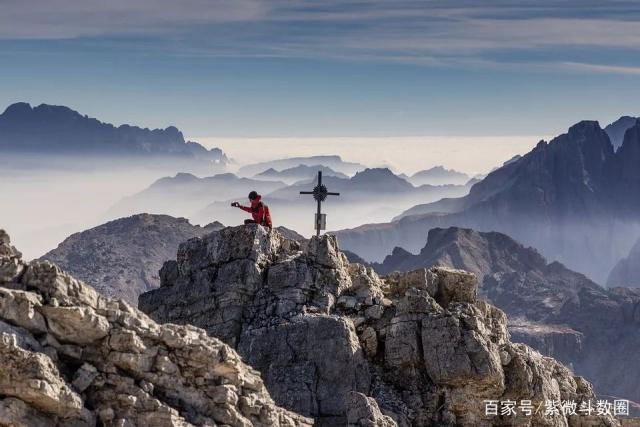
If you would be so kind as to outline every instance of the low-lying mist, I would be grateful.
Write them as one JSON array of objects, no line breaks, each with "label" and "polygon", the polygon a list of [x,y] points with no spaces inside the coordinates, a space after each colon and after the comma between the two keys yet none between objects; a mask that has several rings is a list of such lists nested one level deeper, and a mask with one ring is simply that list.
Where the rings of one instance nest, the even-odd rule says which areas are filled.
[{"label": "low-lying mist", "polygon": [[[3,155],[0,159],[0,227],[8,231],[15,246],[19,247],[26,259],[38,258],[73,233],[78,232],[112,219],[105,215],[108,209],[125,196],[141,191],[160,177],[175,173],[187,165],[156,159],[152,161],[141,161],[137,159],[111,159],[107,158],[11,156]],[[212,168],[209,173],[216,173]]]}]

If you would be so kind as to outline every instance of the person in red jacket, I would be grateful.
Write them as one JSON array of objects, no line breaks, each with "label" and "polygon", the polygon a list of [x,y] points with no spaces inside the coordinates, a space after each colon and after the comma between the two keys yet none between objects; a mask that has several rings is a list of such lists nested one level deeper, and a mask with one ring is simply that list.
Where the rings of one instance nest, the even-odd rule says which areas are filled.
[{"label": "person in red jacket", "polygon": [[252,214],[253,219],[248,219],[244,221],[244,224],[259,224],[272,229],[272,222],[268,206],[261,201],[261,196],[255,191],[251,191],[248,196],[251,206],[245,206],[241,205],[237,202],[233,202],[231,206],[239,208]]}]

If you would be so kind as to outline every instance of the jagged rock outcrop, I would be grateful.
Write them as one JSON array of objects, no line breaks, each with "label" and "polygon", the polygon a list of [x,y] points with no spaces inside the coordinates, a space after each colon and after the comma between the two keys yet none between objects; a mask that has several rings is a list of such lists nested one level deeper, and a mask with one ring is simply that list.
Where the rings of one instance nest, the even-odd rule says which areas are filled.
[{"label": "jagged rock outcrop", "polygon": [[504,234],[495,232],[479,232],[474,230],[451,227],[430,229],[426,244],[419,254],[413,254],[398,248],[380,264],[373,264],[373,268],[382,273],[393,271],[409,271],[420,268],[429,268],[435,265],[466,270],[475,273],[480,283],[479,293],[490,302],[506,312],[509,317],[509,326],[513,341],[525,343],[546,355],[558,359],[592,382],[598,393],[640,401],[640,367],[632,356],[640,351],[640,289],[606,289],[557,262],[550,263],[533,248],[526,247]]},{"label": "jagged rock outcrop", "polygon": [[59,244],[57,248],[44,255],[40,260],[49,260],[81,280],[91,285],[102,294],[110,297],[122,298],[136,307],[139,294],[158,287],[160,283],[158,273],[164,262],[174,257],[179,244],[193,237],[200,236],[223,227],[221,223],[213,223],[203,227],[191,225],[187,219],[162,215],[141,214],[115,220],[72,235]]},{"label": "jagged rock outcrop", "polygon": [[243,362],[235,351],[219,340],[192,326],[159,325],[126,302],[108,299],[47,261],[26,264],[17,250],[11,246],[7,233],[0,229],[0,426],[141,426],[305,426],[310,426],[312,421],[275,405],[257,372]]},{"label": "jagged rock outcrop", "polygon": [[619,425],[613,418],[535,414],[531,417],[494,417],[485,415],[484,399],[532,400],[537,405],[549,400],[585,401],[594,398],[590,384],[553,359],[545,357],[525,345],[510,342],[505,313],[477,298],[477,278],[471,273],[443,268],[423,269],[382,279],[370,268],[348,262],[332,236],[315,237],[300,245],[260,226],[226,228],[180,245],[176,261],[168,261],[161,271],[161,287],[140,296],[139,307],[157,321],[195,325],[235,347],[244,359],[261,372],[269,391],[279,405],[316,419],[317,425],[402,426],[452,425],[473,426],[506,425]]}]

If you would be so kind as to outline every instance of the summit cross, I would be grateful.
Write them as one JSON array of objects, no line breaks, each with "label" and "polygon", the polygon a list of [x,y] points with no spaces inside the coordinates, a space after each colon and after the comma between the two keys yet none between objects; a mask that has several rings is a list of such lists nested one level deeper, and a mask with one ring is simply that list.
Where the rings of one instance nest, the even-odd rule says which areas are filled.
[{"label": "summit cross", "polygon": [[326,229],[326,214],[321,213],[321,206],[322,202],[326,200],[327,196],[339,196],[341,193],[333,192],[329,192],[326,187],[326,186],[322,184],[322,171],[318,171],[317,185],[313,189],[312,191],[301,191],[300,194],[309,195],[313,195],[313,197],[317,202],[317,212],[315,218],[315,222],[316,236],[319,236],[321,231],[322,230]]}]

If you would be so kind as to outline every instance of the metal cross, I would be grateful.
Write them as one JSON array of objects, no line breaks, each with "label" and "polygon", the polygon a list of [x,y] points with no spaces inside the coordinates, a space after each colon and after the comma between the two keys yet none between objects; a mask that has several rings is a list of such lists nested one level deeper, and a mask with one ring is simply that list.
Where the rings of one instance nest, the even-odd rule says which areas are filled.
[{"label": "metal cross", "polygon": [[300,194],[311,194],[317,202],[317,211],[315,219],[315,223],[316,235],[319,236],[322,229],[326,229],[326,214],[321,214],[321,203],[326,200],[327,196],[331,195],[334,196],[339,196],[341,193],[333,192],[328,192],[326,186],[322,184],[322,171],[318,171],[318,175],[317,184],[312,191],[301,191]]}]

